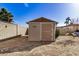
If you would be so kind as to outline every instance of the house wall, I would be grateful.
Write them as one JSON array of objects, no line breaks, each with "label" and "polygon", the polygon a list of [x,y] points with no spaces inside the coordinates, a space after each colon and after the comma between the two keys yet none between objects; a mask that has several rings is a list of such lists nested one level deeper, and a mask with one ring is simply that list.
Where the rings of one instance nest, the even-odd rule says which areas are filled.
[{"label": "house wall", "polygon": [[4,22],[1,22],[0,20],[0,40],[6,38],[12,37],[17,35],[22,34],[22,35],[26,33],[24,33],[25,31],[23,30],[27,30],[26,29],[22,27],[17,25],[18,24],[12,24]]},{"label": "house wall", "polygon": [[[52,25],[51,29],[48,30],[53,32],[51,34],[51,37],[52,35],[51,40],[49,38],[50,41],[54,41],[55,39],[55,35],[56,27],[55,23],[51,22],[30,22],[29,25],[29,41],[43,41],[42,36],[42,31],[43,33],[42,29],[42,25],[45,24],[51,24]],[[50,34],[50,33],[51,32],[47,33]],[[35,26],[37,27],[32,27]],[[44,37],[46,37],[45,35]],[[47,26],[47,28],[48,28],[48,27]],[[47,40],[47,41],[48,41],[49,40]]]},{"label": "house wall", "polygon": [[56,29],[60,30],[59,31],[60,35],[65,35],[68,31],[69,33],[70,28],[68,27],[61,27]]},{"label": "house wall", "polygon": [[79,24],[78,26],[76,25],[72,25],[70,26],[60,27],[56,29],[59,29],[60,33],[60,35],[65,35],[67,33],[71,33],[77,30],[79,30]]}]

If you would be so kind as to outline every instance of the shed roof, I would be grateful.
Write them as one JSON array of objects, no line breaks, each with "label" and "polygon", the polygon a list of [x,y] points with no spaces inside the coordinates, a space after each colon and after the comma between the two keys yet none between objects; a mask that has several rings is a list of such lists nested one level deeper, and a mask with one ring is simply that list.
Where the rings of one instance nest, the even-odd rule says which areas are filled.
[{"label": "shed roof", "polygon": [[29,22],[55,22],[57,25],[58,22],[52,20],[42,17],[35,19],[28,22],[27,21],[27,25]]}]

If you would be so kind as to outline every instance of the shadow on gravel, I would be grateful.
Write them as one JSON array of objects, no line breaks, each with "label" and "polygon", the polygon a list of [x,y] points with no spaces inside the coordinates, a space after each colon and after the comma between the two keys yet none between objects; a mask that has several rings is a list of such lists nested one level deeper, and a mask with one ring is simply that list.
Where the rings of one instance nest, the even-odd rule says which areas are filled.
[{"label": "shadow on gravel", "polygon": [[56,43],[57,45],[62,44],[64,46],[71,45],[75,45],[73,44],[77,42],[70,40],[66,40],[64,41],[58,42]]},{"label": "shadow on gravel", "polygon": [[[23,51],[28,51],[32,50],[32,49],[42,45],[46,45],[51,43],[53,42],[48,41],[50,42],[41,42],[43,41],[39,42],[35,41],[29,41],[25,39],[29,39],[27,38],[25,38],[21,37],[26,41],[20,46],[9,47],[7,48],[8,47],[4,48],[0,48],[0,53],[3,53],[1,54],[6,53],[16,52]],[[8,42],[8,44],[9,44],[9,43]],[[10,45],[11,45],[11,44],[10,43]]]}]

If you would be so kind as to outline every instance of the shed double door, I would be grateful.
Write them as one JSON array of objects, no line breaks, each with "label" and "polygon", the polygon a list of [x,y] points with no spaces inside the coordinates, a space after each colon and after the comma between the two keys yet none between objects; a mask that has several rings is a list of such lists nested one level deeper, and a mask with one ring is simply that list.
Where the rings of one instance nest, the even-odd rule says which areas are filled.
[{"label": "shed double door", "polygon": [[42,41],[52,41],[53,39],[53,28],[52,24],[42,24],[42,32],[41,30],[42,34],[41,32],[42,36],[41,34]]}]

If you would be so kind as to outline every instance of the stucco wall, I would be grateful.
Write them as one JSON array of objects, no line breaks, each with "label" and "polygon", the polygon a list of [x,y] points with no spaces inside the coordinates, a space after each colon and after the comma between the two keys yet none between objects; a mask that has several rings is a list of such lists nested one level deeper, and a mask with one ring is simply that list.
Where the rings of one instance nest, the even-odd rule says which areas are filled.
[{"label": "stucco wall", "polygon": [[17,26],[18,28],[18,34],[22,34],[20,35],[25,36],[25,32],[26,34],[27,27],[24,27],[19,25]]},{"label": "stucco wall", "polygon": [[59,29],[60,33],[60,35],[65,35],[67,33],[71,33],[77,30],[79,30],[79,24],[78,26],[76,25],[72,25],[70,26],[60,27],[56,29]]},{"label": "stucco wall", "polygon": [[0,39],[8,38],[14,36],[21,34],[24,34],[25,31],[23,31],[27,29],[25,28],[24,28],[20,26],[19,26],[16,24],[12,24],[4,22],[1,22],[0,20]]}]

